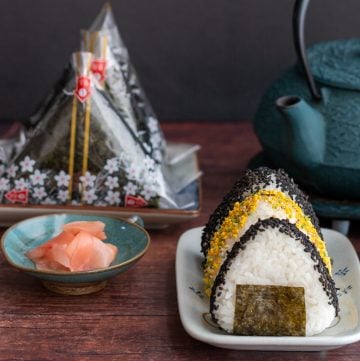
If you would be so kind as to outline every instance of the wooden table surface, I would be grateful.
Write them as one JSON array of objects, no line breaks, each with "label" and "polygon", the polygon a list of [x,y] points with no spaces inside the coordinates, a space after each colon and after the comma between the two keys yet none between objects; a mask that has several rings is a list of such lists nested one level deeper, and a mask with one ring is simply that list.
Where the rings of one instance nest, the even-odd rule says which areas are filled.
[{"label": "wooden table surface", "polygon": [[[102,292],[86,296],[63,296],[47,292],[38,281],[13,269],[0,257],[0,360],[65,360],[99,360],[103,361],[126,360],[203,360],[270,360],[330,360],[345,361],[360,360],[360,343],[325,352],[283,352],[237,351],[216,348],[193,339],[186,333],[181,324],[177,307],[175,273],[175,255],[178,237],[187,229],[203,225],[224,194],[244,170],[249,160],[260,148],[249,123],[174,123],[162,124],[167,139],[172,141],[198,143],[202,148],[199,154],[200,166],[204,173],[202,181],[203,190],[202,211],[197,219],[161,230],[149,231],[153,243],[148,252],[135,267],[111,280]],[[360,229],[354,221],[350,231],[350,238],[356,249],[360,251]]]}]

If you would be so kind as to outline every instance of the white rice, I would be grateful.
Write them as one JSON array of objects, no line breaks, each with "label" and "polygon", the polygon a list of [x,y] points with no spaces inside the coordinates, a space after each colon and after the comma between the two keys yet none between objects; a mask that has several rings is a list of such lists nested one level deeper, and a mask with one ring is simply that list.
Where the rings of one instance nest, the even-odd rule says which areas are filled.
[{"label": "white rice", "polygon": [[242,229],[241,229],[237,238],[231,238],[226,241],[225,246],[221,251],[221,255],[223,259],[225,259],[227,252],[230,251],[235,242],[239,240],[245,233],[250,227],[252,225],[256,224],[259,220],[263,220],[272,217],[280,219],[287,219],[290,223],[295,224],[297,220],[294,214],[290,219],[286,214],[284,210],[280,208],[276,209],[272,207],[273,206],[264,200],[260,200],[256,208],[253,212],[249,214],[246,222]]},{"label": "white rice", "polygon": [[216,297],[215,305],[219,305],[213,312],[221,328],[231,333],[233,329],[235,306],[235,292],[237,284],[272,285],[305,287],[306,320],[306,335],[310,336],[321,332],[330,325],[335,316],[335,309],[333,305],[329,305],[329,298],[323,290],[323,286],[319,280],[320,273],[313,267],[315,263],[308,252],[304,252],[304,246],[298,241],[289,236],[279,232],[278,228],[269,228],[262,232],[258,232],[255,238],[247,242],[245,250],[240,250],[238,255],[234,259],[225,277],[226,281],[220,296]]}]

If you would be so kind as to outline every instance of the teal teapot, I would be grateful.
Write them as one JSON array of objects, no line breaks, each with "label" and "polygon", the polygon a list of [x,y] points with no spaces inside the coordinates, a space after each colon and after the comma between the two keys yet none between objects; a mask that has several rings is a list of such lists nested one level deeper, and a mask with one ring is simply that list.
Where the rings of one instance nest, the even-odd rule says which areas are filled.
[{"label": "teal teapot", "polygon": [[360,199],[360,40],[356,39],[319,43],[306,50],[304,39],[304,30],[305,18],[309,0],[297,0],[294,7],[293,20],[293,34],[298,63],[272,84],[265,94],[255,115],[254,124],[255,131],[263,147],[263,155],[267,163],[285,169],[299,183],[311,193],[337,199]]}]

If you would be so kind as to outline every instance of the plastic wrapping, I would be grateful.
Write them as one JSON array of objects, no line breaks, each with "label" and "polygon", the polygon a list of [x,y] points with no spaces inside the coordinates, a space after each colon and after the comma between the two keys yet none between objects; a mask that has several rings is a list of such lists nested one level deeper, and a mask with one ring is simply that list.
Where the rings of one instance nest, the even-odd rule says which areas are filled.
[{"label": "plastic wrapping", "polygon": [[[89,29],[81,31],[81,50],[93,53],[94,57],[90,68],[98,81],[99,86],[106,92],[113,105],[141,141],[147,153],[159,164],[163,161],[166,146],[164,137],[157,118],[141,86],[129,56],[128,51],[121,38],[109,4],[105,4],[103,8]],[[29,134],[44,115],[56,102],[66,83],[71,71],[71,65],[69,63],[54,86],[34,112],[26,121]]]},{"label": "plastic wrapping", "polygon": [[108,94],[117,110],[121,113],[124,119],[133,130],[142,142],[152,158],[158,162],[162,162],[165,149],[165,141],[159,123],[140,83],[129,57],[128,51],[121,38],[113,16],[111,8],[109,4],[105,4],[99,15],[89,29],[82,32],[82,50],[92,52],[94,56],[92,67],[92,71],[96,75],[104,89]]},{"label": "plastic wrapping", "polygon": [[114,107],[111,100],[91,72],[93,57],[90,52],[79,52],[73,54],[70,71],[67,71],[68,77],[63,79],[64,87],[51,101],[28,140],[20,152],[12,161],[0,180],[0,200],[4,203],[43,204],[59,204],[111,206],[178,208],[179,204],[174,201],[173,194],[164,178],[160,165],[151,158],[142,142]]},{"label": "plastic wrapping", "polygon": [[19,121],[7,120],[2,120],[0,124],[0,177],[3,173],[11,160],[19,151],[26,142],[26,134],[24,126]]},{"label": "plastic wrapping", "polygon": [[196,145],[179,144],[168,149],[158,121],[142,88],[130,60],[128,52],[119,34],[110,6],[106,4],[90,28],[81,32],[81,52],[74,53],[57,82],[37,109],[27,120],[27,143],[22,142],[20,151],[16,156],[14,151],[4,164],[0,162],[0,170],[10,163],[0,177],[0,202],[7,204],[85,205],[131,207],[149,207],[179,209],[195,209],[199,206],[197,178],[201,175],[193,153],[199,149]]}]

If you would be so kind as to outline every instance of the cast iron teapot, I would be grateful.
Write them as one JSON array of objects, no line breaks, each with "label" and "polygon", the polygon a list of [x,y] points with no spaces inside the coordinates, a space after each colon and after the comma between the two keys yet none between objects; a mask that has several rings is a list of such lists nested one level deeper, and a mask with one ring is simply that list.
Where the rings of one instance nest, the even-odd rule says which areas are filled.
[{"label": "cast iron teapot", "polygon": [[268,89],[261,102],[255,117],[255,130],[264,150],[265,159],[273,165],[284,169],[309,191],[328,197],[342,199],[360,199],[360,39],[343,40],[316,44],[306,51],[304,39],[305,14],[310,0],[297,0],[294,7],[293,20],[293,31],[295,48],[298,58],[298,64],[289,70]]}]

